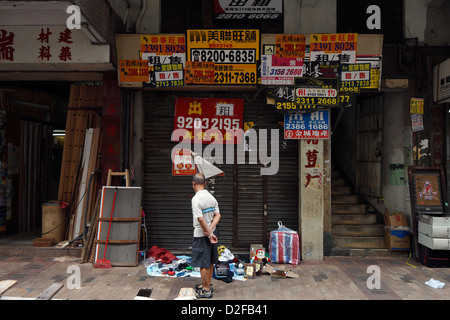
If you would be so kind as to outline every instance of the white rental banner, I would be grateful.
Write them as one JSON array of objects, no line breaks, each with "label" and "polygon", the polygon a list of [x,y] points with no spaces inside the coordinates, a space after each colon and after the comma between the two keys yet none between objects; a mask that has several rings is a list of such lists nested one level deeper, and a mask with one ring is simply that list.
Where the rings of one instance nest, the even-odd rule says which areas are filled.
[{"label": "white rental banner", "polygon": [[433,68],[433,101],[439,103],[446,103],[450,102],[450,58],[438,65]]}]

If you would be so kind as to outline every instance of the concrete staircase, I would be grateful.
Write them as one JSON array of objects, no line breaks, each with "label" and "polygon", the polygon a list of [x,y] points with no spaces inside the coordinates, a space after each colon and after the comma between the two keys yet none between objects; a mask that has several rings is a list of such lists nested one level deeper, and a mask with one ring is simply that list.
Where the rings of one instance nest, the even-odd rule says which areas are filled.
[{"label": "concrete staircase", "polygon": [[384,224],[377,224],[377,218],[376,214],[367,213],[366,205],[359,202],[358,195],[352,193],[352,188],[339,170],[333,167],[332,175],[331,188],[332,194],[331,217],[333,245],[332,255],[390,255],[390,251],[385,248],[384,228]]}]

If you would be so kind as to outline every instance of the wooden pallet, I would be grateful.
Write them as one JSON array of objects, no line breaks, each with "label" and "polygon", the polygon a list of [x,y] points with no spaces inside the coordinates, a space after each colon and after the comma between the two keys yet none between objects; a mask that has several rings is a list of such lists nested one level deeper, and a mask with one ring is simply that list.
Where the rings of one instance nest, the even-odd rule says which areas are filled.
[{"label": "wooden pallet", "polygon": [[101,112],[102,104],[102,86],[93,86],[72,84],[71,89],[67,114],[66,131],[63,153],[60,182],[58,193],[58,200],[70,203],[74,199],[73,195],[75,188],[76,179],[83,153],[86,129],[91,128],[100,127],[101,118],[96,111]]},{"label": "wooden pallet", "polygon": [[58,195],[58,200],[63,201],[69,204],[68,217],[68,224],[66,234],[66,239],[73,239],[83,233],[85,222],[90,220],[94,214],[93,212],[96,196],[98,192],[98,182],[94,178],[89,189],[89,195],[86,194],[88,181],[93,172],[99,167],[99,153],[101,149],[101,137],[100,128],[103,90],[102,86],[94,85],[83,85],[73,84],[71,88],[67,116],[66,129]]}]

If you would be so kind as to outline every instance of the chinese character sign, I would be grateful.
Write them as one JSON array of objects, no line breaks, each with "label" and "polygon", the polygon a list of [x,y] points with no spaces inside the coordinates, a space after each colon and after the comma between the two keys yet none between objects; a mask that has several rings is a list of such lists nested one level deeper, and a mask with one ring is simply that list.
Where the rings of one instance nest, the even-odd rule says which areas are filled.
[{"label": "chinese character sign", "polygon": [[250,29],[246,30],[235,29],[231,30],[209,30],[204,29],[200,30],[187,30],[186,47],[187,45],[187,61],[200,62],[213,62],[215,70],[214,79],[214,84],[224,85],[227,84],[257,84],[257,64],[259,60],[260,38],[259,30]]},{"label": "chinese character sign", "polygon": [[279,57],[292,58],[305,58],[306,41],[306,37],[303,35],[297,35],[289,34],[287,35],[276,35],[276,51],[275,55]]},{"label": "chinese character sign", "polygon": [[357,64],[341,64],[340,85],[340,91],[347,92],[359,92],[360,88],[368,87],[371,85],[371,81],[370,63],[359,63]]},{"label": "chinese character sign", "polygon": [[[57,30],[56,33],[54,27],[54,32],[50,31],[50,27],[40,28],[40,31],[36,40],[38,44],[38,60],[46,61],[50,61],[50,58],[54,55],[61,61],[66,62],[72,60],[71,47],[70,45],[73,44],[72,35],[72,30],[66,28],[61,31]],[[52,34],[55,32],[53,36]]]},{"label": "chinese character sign", "polygon": [[0,61],[6,60],[13,61],[14,61],[14,53],[15,49],[13,45],[14,45],[14,38],[15,34],[2,29],[0,29]]},{"label": "chinese character sign", "polygon": [[338,61],[342,63],[356,63],[357,43],[358,33],[338,33],[334,34],[310,34],[310,61],[328,62],[329,61]]},{"label": "chinese character sign", "polygon": [[230,144],[241,143],[243,130],[243,99],[200,98],[176,97],[175,105],[174,130],[178,130],[176,135],[173,135],[173,141],[180,141],[198,143],[217,143]]},{"label": "chinese character sign", "polygon": [[300,152],[301,160],[300,158],[301,193],[303,199],[308,199],[308,201],[303,201],[302,210],[302,217],[317,217],[321,215],[320,205],[316,205],[322,203],[324,176],[323,141],[319,140],[302,140],[300,147],[301,147]]},{"label": "chinese character sign", "polygon": [[336,78],[316,78],[298,77],[294,79],[295,92],[295,103],[300,105],[327,106],[338,106],[339,102],[339,80]]},{"label": "chinese character sign", "polygon": [[261,84],[266,85],[294,85],[294,77],[301,77],[303,72],[303,58],[282,58],[272,55],[262,55],[261,62]]},{"label": "chinese character sign", "polygon": [[424,99],[422,98],[418,98],[412,97],[410,101],[410,114],[424,114]]},{"label": "chinese character sign", "polygon": [[219,20],[278,20],[283,18],[283,0],[214,0],[214,19]]},{"label": "chinese character sign", "polygon": [[172,175],[177,176],[194,175],[196,172],[196,166],[193,161],[192,152],[188,149],[173,149],[173,153],[172,157],[173,161],[172,170]]},{"label": "chinese character sign", "polygon": [[165,87],[184,86],[184,79],[183,68],[185,67],[186,57],[185,35],[167,34],[162,35],[154,34],[148,34],[140,36],[141,52],[141,59],[148,61],[149,73],[148,79],[143,83],[145,87]]},{"label": "chinese character sign", "polygon": [[141,82],[148,81],[149,75],[149,68],[146,60],[120,60],[119,65],[119,71],[120,81],[125,82]]},{"label": "chinese character sign", "polygon": [[74,29],[69,29],[65,26],[0,26],[0,63],[46,63],[50,64],[63,63],[104,63],[109,62],[109,45],[92,45],[90,41],[82,30]]},{"label": "chinese character sign", "polygon": [[311,113],[295,114],[285,114],[284,119],[284,135],[285,139],[329,139],[329,110],[322,110]]},{"label": "chinese character sign", "polygon": [[214,62],[197,62],[189,61],[186,63],[185,76],[185,80],[186,84],[214,84],[214,78],[215,66]]}]

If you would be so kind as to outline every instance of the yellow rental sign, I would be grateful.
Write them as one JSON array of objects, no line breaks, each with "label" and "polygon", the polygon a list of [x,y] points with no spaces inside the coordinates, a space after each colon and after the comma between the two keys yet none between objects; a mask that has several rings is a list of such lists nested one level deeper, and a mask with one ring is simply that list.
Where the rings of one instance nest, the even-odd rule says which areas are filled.
[{"label": "yellow rental sign", "polygon": [[187,30],[186,38],[187,52],[187,61],[198,62],[214,62],[214,85],[225,85],[229,84],[236,85],[240,85],[257,84],[257,61],[259,60],[260,36],[259,30],[246,30],[242,29],[226,30],[200,29],[202,30]]}]

